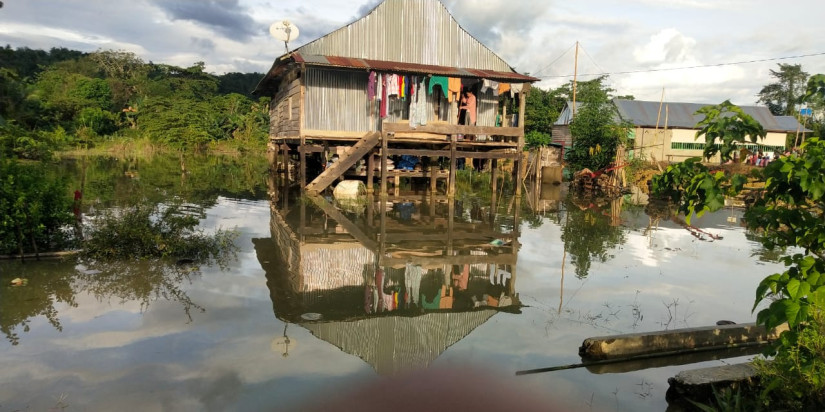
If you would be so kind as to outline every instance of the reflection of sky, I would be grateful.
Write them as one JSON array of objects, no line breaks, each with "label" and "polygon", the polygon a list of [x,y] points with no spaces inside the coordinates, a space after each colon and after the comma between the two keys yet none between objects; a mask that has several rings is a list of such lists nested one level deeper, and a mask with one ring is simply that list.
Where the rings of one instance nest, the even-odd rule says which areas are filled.
[{"label": "reflection of sky", "polygon": [[[286,331],[296,344],[286,359],[270,348],[272,340],[283,333],[284,324],[275,317],[263,271],[257,261],[251,238],[269,238],[269,204],[222,199],[208,212],[204,228],[237,228],[241,252],[226,272],[209,266],[182,287],[193,301],[207,309],[203,313],[193,309],[191,323],[178,302],[155,299],[143,312],[136,302],[102,301],[82,292],[76,296],[77,307],[57,306],[63,332],[56,331],[41,317],[33,318],[30,332],[18,331],[22,342],[17,347],[0,341],[0,361],[4,372],[0,382],[0,411],[19,409],[45,410],[55,406],[60,398],[74,410],[104,410],[128,408],[135,410],[268,410],[290,405],[349,387],[356,381],[375,379],[375,372],[364,362],[315,337],[295,324]],[[554,399],[554,404],[572,409],[613,410],[663,410],[667,378],[688,367],[661,368],[624,374],[593,375],[582,369],[515,378],[514,371],[578,362],[577,348],[586,337],[712,324],[721,318],[750,323],[753,292],[760,278],[779,269],[778,265],[756,263],[749,253],[755,248],[740,229],[713,223],[706,229],[725,238],[712,242],[699,241],[677,225],[664,223],[648,237],[642,234],[647,218],[627,221],[627,242],[609,253],[616,256],[604,263],[594,262],[587,278],[578,280],[568,254],[562,291],[561,271],[563,250],[560,226],[548,221],[536,230],[523,225],[515,288],[527,306],[521,314],[499,313],[443,353],[433,364],[447,367],[470,364],[486,368],[498,379],[507,380]],[[645,317],[634,318],[634,307]]]}]

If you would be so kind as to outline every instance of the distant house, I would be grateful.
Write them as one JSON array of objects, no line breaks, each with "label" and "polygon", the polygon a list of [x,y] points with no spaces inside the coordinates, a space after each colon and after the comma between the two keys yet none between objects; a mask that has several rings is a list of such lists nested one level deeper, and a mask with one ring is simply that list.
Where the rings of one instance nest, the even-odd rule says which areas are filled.
[{"label": "distant house", "polygon": [[[702,157],[705,142],[703,137],[695,137],[698,130],[696,126],[704,117],[695,113],[707,104],[613,99],[619,118],[633,126],[629,136],[634,142],[632,149],[639,156],[650,159],[678,162],[691,157]],[[793,116],[774,116],[766,106],[738,106],[746,113],[758,121],[767,132],[766,137],[754,143],[749,142],[743,145],[754,152],[761,151],[768,154],[785,151],[787,135],[799,133],[803,135],[812,131],[801,126]],[[554,143],[558,134],[560,139],[569,139],[572,145],[572,138],[569,134],[569,124],[572,119],[570,108],[573,102],[570,102],[554,125]],[[576,103],[579,110],[581,103]]]},{"label": "distant house", "polygon": [[[320,191],[346,172],[352,164],[365,158],[371,165],[382,145],[396,155],[416,155],[427,149],[433,162],[439,157],[469,157],[517,159],[517,153],[524,145],[523,119],[506,112],[499,103],[501,94],[518,101],[523,109],[524,96],[536,78],[517,73],[510,65],[461,27],[439,0],[385,0],[360,19],[277,58],[272,67],[256,88],[256,94],[272,97],[270,109],[270,147],[284,153],[286,158],[297,152],[301,186],[310,192]],[[328,155],[329,146],[348,146],[336,167],[328,168],[311,182],[312,172],[307,170],[307,157],[321,158]],[[460,122],[459,93],[464,87],[473,93],[476,100],[475,109],[463,115],[475,122]],[[372,189],[372,167],[368,167],[367,188]],[[375,176],[383,183],[397,171],[385,171],[388,176]],[[464,136],[481,136],[472,143],[462,140]],[[427,178],[426,170],[406,174]],[[450,141],[455,141],[454,148],[451,154]]]}]

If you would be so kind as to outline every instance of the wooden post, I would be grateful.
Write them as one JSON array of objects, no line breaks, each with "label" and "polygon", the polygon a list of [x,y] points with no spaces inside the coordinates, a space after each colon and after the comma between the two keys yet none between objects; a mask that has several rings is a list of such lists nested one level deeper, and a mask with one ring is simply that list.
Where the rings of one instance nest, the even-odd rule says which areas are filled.
[{"label": "wooden post", "polygon": [[399,197],[400,195],[400,177],[397,173],[396,175],[395,173],[393,181],[394,185],[394,192],[393,192],[395,197]]},{"label": "wooden post", "polygon": [[387,171],[388,149],[388,134],[382,134],[381,139],[382,143],[381,156],[381,170],[380,177],[381,181],[380,190],[381,191],[380,195],[382,199],[386,199],[387,195]]},{"label": "wooden post", "polygon": [[434,157],[428,157],[428,172],[430,175],[430,195],[435,196],[437,188],[437,180],[438,170],[435,166]]},{"label": "wooden post", "polygon": [[374,179],[374,174],[375,165],[374,158],[374,154],[372,151],[368,154],[367,169],[367,175],[366,186],[367,194],[371,195],[374,193],[374,189],[373,185]]},{"label": "wooden post", "polygon": [[[382,194],[379,205],[380,210],[379,219],[378,248],[378,256],[376,260],[379,266],[383,266],[383,263],[386,252],[386,221],[387,201],[386,192],[382,190]],[[376,286],[380,287],[382,286],[378,285]]]},{"label": "wooden post", "polygon": [[491,220],[495,221],[494,220],[496,214],[497,206],[497,190],[498,172],[498,168],[497,159],[491,159]]},{"label": "wooden post", "polygon": [[450,166],[448,188],[448,192],[447,194],[449,199],[453,198],[455,194],[456,182],[456,169],[457,165],[456,152],[456,136],[451,134],[450,141]]},{"label": "wooden post", "polygon": [[306,162],[305,141],[305,137],[301,135],[300,142],[299,150],[300,168],[299,175],[301,191],[305,191],[306,185]]},{"label": "wooden post", "polygon": [[284,141],[281,146],[282,154],[283,168],[283,178],[284,182],[289,182],[289,167],[290,163],[289,159],[288,146]]}]

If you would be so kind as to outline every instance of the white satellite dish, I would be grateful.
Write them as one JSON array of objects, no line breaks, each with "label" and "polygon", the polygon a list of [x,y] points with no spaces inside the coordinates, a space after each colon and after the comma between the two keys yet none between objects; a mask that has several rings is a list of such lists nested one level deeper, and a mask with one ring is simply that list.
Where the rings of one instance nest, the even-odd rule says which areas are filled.
[{"label": "white satellite dish", "polygon": [[297,26],[287,20],[273,23],[269,29],[270,34],[276,39],[284,42],[287,54],[288,52],[289,54],[288,43],[298,38],[299,34],[299,30]]}]

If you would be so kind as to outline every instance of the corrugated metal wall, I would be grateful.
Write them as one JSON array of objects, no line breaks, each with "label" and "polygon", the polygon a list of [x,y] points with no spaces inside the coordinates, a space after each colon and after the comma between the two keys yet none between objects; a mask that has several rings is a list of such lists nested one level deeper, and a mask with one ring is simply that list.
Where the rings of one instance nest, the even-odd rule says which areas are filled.
[{"label": "corrugated metal wall", "polygon": [[369,106],[366,91],[368,73],[359,71],[328,70],[308,68],[306,72],[306,78],[305,111],[303,120],[305,129],[322,130],[353,131],[368,131],[375,130],[369,123]]},{"label": "corrugated metal wall", "polygon": [[387,0],[366,16],[353,23],[299,48],[300,53],[359,58],[488,70],[507,71],[511,70],[508,64],[464,30],[459,25],[439,0]]},{"label": "corrugated metal wall", "polygon": [[[360,71],[327,69],[311,67],[306,70],[305,79],[306,83],[305,108],[303,128],[313,130],[345,131],[360,132],[376,131],[380,125],[378,118],[377,102],[372,124],[370,120],[370,108],[366,92],[369,73]],[[428,114],[428,121],[450,121],[457,116],[450,107],[450,103],[436,88],[434,94],[427,94]],[[491,90],[478,96],[478,105],[479,115],[476,123],[481,126],[495,126],[498,104],[498,97],[494,97]],[[409,101],[391,97],[388,101],[388,117],[382,121],[391,122],[403,122],[409,120]]]}]

